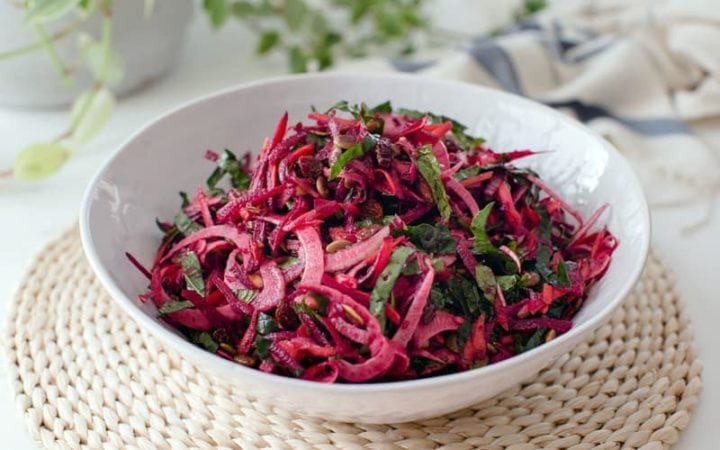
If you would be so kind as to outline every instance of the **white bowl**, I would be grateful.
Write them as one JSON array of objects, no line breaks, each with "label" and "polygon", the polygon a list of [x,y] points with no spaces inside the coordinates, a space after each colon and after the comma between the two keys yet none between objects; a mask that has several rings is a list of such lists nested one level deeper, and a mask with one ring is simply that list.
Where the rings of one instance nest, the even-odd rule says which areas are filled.
[{"label": "white bowl", "polygon": [[[631,289],[643,269],[649,245],[649,213],[641,188],[629,165],[612,146],[579,123],[545,106],[513,95],[468,84],[427,79],[413,76],[328,74],[287,77],[248,84],[204,97],[177,109],[152,122],[125,142],[91,182],[83,203],[80,223],[84,248],[92,267],[112,297],[142,326],[201,369],[240,386],[260,399],[294,411],[333,420],[380,423],[416,420],[444,414],[477,403],[534,376],[541,369],[582,342],[597,327],[605,321]],[[128,261],[124,254],[127,250],[149,266],[161,238],[154,218],[172,218],[179,205],[178,190],[192,191],[204,182],[210,167],[203,160],[204,150],[229,148],[238,152],[259,148],[263,138],[271,133],[280,115],[287,110],[294,122],[304,119],[312,104],[322,110],[342,99],[374,105],[389,99],[396,106],[437,112],[454,118],[467,125],[471,132],[486,138],[491,148],[502,151],[525,148],[553,151],[526,161],[586,217],[603,203],[612,205],[608,225],[620,242],[608,271],[591,291],[588,300],[574,319],[574,326],[569,332],[544,345],[500,363],[461,373],[420,380],[358,385],[342,384],[328,385],[267,374],[227,361],[193,345],[157,318],[152,303],[142,304],[136,298],[147,289],[147,281]]]}]

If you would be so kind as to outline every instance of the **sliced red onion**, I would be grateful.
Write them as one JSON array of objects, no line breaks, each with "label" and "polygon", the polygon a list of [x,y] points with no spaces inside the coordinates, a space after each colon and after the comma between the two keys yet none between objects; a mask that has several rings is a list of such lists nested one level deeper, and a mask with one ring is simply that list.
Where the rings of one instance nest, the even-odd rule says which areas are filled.
[{"label": "sliced red onion", "polygon": [[436,311],[432,320],[427,324],[419,323],[415,332],[412,338],[413,347],[420,348],[426,346],[429,340],[436,335],[446,331],[457,330],[464,321],[462,317],[456,316],[441,310]]},{"label": "sliced red onion", "polygon": [[390,228],[386,226],[379,230],[376,234],[365,240],[333,253],[326,255],[325,266],[325,270],[329,272],[335,272],[347,269],[353,266],[378,251],[382,245],[384,238],[390,234]]},{"label": "sliced red onion", "polygon": [[165,261],[182,249],[196,242],[207,239],[214,238],[222,238],[231,242],[242,251],[248,247],[250,240],[249,236],[245,233],[239,232],[235,226],[231,225],[215,225],[215,226],[204,228],[195,232],[174,245],[162,259],[161,262]]},{"label": "sliced red onion", "polygon": [[263,281],[263,288],[252,304],[258,311],[264,312],[269,310],[278,305],[281,300],[286,296],[286,287],[284,279],[283,272],[279,269],[274,261],[270,261],[265,263],[261,266],[259,271]]},{"label": "sliced red onion", "polygon": [[427,271],[420,285],[413,296],[412,302],[404,318],[393,337],[393,341],[397,342],[405,347],[415,332],[422,316],[434,279],[435,272],[430,264],[425,264],[428,266]]},{"label": "sliced red onion", "polygon": [[471,213],[473,218],[479,211],[479,207],[476,201],[470,192],[459,182],[453,178],[449,178],[445,183],[447,187],[460,197],[467,206]]},{"label": "sliced red onion", "polygon": [[305,227],[295,231],[303,247],[304,261],[304,268],[301,280],[301,284],[320,284],[324,270],[325,261],[324,260],[324,254],[319,234],[313,227]]},{"label": "sliced red onion", "polygon": [[384,336],[379,335],[370,345],[372,356],[366,360],[360,363],[352,364],[344,360],[338,360],[339,378],[349,382],[362,382],[379,378],[389,370],[395,361],[395,352],[394,348]]}]

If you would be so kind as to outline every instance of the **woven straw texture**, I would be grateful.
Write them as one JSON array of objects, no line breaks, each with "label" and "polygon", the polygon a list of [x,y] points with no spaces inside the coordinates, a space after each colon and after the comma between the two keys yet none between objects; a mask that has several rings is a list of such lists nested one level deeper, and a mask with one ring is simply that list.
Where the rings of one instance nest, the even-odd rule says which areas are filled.
[{"label": "woven straw texture", "polygon": [[20,288],[9,315],[7,346],[10,374],[18,406],[34,439],[47,448],[238,448],[509,449],[559,448],[564,449],[660,449],[669,447],[687,425],[701,389],[701,366],[693,351],[692,336],[683,307],[661,262],[651,254],[644,276],[622,308],[584,344],[565,355],[533,380],[472,408],[432,420],[396,425],[368,425],[340,423],[302,417],[259,403],[242,392],[199,371],[138,327],[104,292],[84,258],[76,229],[70,231],[48,246],[34,262]]}]

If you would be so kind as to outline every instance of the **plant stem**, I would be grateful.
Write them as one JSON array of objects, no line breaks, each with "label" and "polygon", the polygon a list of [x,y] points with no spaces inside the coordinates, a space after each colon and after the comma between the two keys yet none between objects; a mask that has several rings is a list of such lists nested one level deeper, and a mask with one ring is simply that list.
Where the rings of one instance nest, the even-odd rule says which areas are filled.
[{"label": "plant stem", "polygon": [[[0,61],[33,52],[43,48],[43,43],[39,41],[34,43],[3,52],[0,52]],[[82,20],[76,20],[65,27],[52,34],[49,38],[50,41],[57,41],[63,39],[78,28],[83,22]]]},{"label": "plant stem", "polygon": [[106,82],[107,80],[111,49],[110,49],[112,33],[112,17],[108,14],[103,14],[103,21],[101,44],[103,48],[103,61],[101,69],[98,75],[98,80],[102,83]]},{"label": "plant stem", "polygon": [[35,24],[34,27],[35,31],[38,36],[40,44],[44,47],[53,65],[61,76],[63,82],[66,86],[70,84],[69,72],[64,65],[53,43],[48,36],[41,24]]},{"label": "plant stem", "polygon": [[81,108],[74,120],[70,125],[68,129],[56,138],[58,142],[70,137],[76,130],[78,126],[83,120],[87,114],[99,91],[106,86],[101,83],[97,83],[90,89],[88,98],[81,106]]}]

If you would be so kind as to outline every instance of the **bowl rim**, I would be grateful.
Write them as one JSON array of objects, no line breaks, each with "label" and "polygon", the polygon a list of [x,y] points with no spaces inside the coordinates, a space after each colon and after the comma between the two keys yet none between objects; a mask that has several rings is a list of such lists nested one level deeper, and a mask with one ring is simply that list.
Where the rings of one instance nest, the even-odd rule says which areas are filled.
[{"label": "bowl rim", "polygon": [[[579,336],[585,335],[605,322],[613,311],[622,303],[638,280],[645,266],[648,255],[651,231],[650,212],[643,190],[635,172],[625,158],[615,147],[596,132],[575,119],[536,101],[515,94],[468,82],[442,79],[403,73],[349,73],[335,72],[294,75],[286,75],[247,82],[219,90],[188,100],[150,120],[121,143],[104,162],[88,184],[82,199],[79,224],[82,246],[92,269],[112,298],[143,328],[181,354],[195,366],[199,366],[202,371],[216,364],[225,373],[235,371],[240,379],[249,377],[264,383],[275,383],[287,388],[299,388],[320,393],[359,394],[386,392],[410,391],[450,384],[460,384],[481,376],[521,367],[524,363]],[[589,134],[601,143],[615,163],[625,166],[630,176],[625,182],[636,191],[641,201],[639,205],[643,228],[639,246],[640,257],[638,263],[632,270],[620,287],[619,294],[613,298],[594,316],[560,336],[531,350],[493,364],[461,372],[420,379],[371,383],[322,383],[263,372],[225,359],[200,348],[178,335],[166,329],[159,321],[146,315],[120,288],[113,280],[108,270],[102,264],[93,242],[90,226],[90,212],[97,186],[119,155],[147,131],[180,112],[243,90],[288,83],[332,79],[359,80],[410,80],[477,90],[506,99],[517,104],[541,110],[568,126]]]}]

